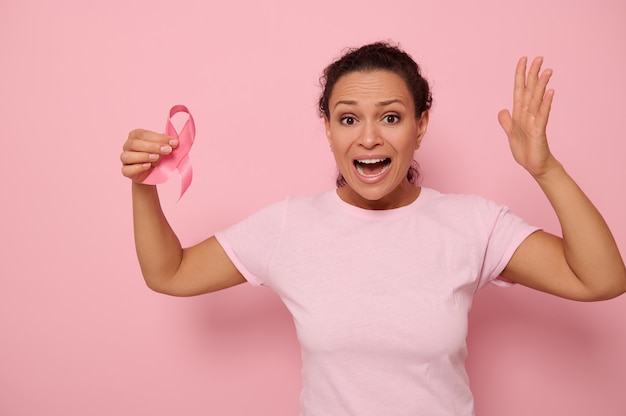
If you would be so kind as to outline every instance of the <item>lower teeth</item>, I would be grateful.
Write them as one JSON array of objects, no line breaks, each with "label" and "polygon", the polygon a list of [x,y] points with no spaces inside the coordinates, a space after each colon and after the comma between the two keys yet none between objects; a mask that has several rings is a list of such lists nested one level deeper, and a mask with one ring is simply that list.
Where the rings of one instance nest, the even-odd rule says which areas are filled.
[{"label": "lower teeth", "polygon": [[372,178],[380,175],[384,172],[386,171],[389,166],[388,162],[377,172],[372,174],[368,174],[364,172],[362,164],[358,164],[357,163],[356,168],[359,174],[365,177]]}]

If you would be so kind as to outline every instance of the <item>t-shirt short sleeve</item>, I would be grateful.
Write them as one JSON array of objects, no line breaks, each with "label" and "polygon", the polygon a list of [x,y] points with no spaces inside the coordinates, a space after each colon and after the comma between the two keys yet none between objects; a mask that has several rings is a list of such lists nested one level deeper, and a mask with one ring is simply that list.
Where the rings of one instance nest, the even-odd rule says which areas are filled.
[{"label": "t-shirt short sleeve", "polygon": [[224,230],[218,232],[214,235],[235,266],[248,282],[256,286],[265,285],[274,253],[279,243],[285,215],[289,200],[283,200],[260,210],[238,223]]},{"label": "t-shirt short sleeve", "polygon": [[479,286],[482,287],[488,282],[501,286],[509,286],[513,283],[505,279],[500,276],[517,249],[528,236],[540,228],[528,224],[519,217],[511,212],[508,207],[498,205],[491,201],[480,198],[479,206],[488,238],[483,267],[481,271]]}]

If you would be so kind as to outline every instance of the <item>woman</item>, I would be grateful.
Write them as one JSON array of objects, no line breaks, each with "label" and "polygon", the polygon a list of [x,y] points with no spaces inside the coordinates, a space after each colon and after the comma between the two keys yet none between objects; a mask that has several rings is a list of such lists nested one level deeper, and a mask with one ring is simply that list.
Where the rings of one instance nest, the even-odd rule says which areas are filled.
[{"label": "woman", "polygon": [[538,183],[555,210],[562,227],[563,239],[530,226],[504,208],[476,196],[445,195],[416,185],[418,174],[412,158],[426,132],[431,98],[429,87],[412,58],[400,49],[382,42],[352,50],[325,69],[322,80],[323,92],[319,103],[329,143],[339,170],[337,189],[310,197],[290,198],[261,210],[240,223],[192,247],[183,249],[160,209],[156,188],[141,183],[159,159],[178,145],[175,139],[142,129],[131,132],[122,152],[123,174],[132,180],[135,235],[138,257],[145,280],[150,288],[170,295],[187,296],[215,291],[248,281],[253,284],[269,286],[279,294],[293,316],[302,350],[303,368],[302,415],[473,415],[473,401],[464,365],[467,316],[474,292],[487,283],[500,278],[566,298],[587,301],[612,298],[626,292],[626,270],[613,236],[601,216],[547,148],[546,126],[554,92],[546,89],[552,71],[540,71],[542,59],[534,59],[527,74],[525,57],[516,68],[513,111],[501,110],[498,120],[508,137],[513,156]]}]

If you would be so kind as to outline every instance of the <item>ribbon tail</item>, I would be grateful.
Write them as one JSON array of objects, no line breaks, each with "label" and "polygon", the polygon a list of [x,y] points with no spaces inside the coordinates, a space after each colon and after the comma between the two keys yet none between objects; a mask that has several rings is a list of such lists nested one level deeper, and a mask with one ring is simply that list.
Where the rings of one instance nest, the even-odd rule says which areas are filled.
[{"label": "ribbon tail", "polygon": [[143,184],[154,185],[165,183],[169,179],[176,169],[171,164],[172,159],[171,155],[166,155],[168,156],[163,157],[161,161],[157,167],[153,169],[148,176],[144,179]]},{"label": "ribbon tail", "polygon": [[186,156],[180,161],[180,163],[177,168],[180,175],[181,181],[181,192],[179,197],[179,201],[180,200],[191,184],[193,175],[192,168],[188,155],[184,155]]}]

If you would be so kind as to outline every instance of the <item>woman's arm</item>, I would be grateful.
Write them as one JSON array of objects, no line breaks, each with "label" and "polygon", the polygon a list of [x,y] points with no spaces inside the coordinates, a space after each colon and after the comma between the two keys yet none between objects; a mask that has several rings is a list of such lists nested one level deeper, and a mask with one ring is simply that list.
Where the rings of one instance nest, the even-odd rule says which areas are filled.
[{"label": "woman's arm", "polygon": [[192,247],[183,249],[176,235],[172,229],[162,211],[156,187],[152,185],[145,185],[141,183],[163,156],[169,154],[178,144],[176,140],[164,135],[144,130],[136,130],[131,132],[124,146],[121,156],[123,175],[132,180],[132,193],[135,242],[138,259],[146,284],[155,291],[178,296],[188,296],[215,291],[241,283],[245,280],[232,263],[214,237],[208,239]]},{"label": "woman's arm", "polygon": [[548,69],[540,73],[542,58],[535,58],[526,76],[526,58],[521,58],[518,64],[515,77],[513,114],[504,109],[499,114],[499,121],[507,135],[514,159],[533,176],[547,197],[555,211],[562,229],[562,238],[540,231],[531,235],[521,244],[502,274],[513,281],[539,290],[567,298],[586,301],[608,299],[626,292],[626,268],[610,230],[599,212],[549,150],[546,134],[546,128],[554,91],[545,89],[553,72]]}]

